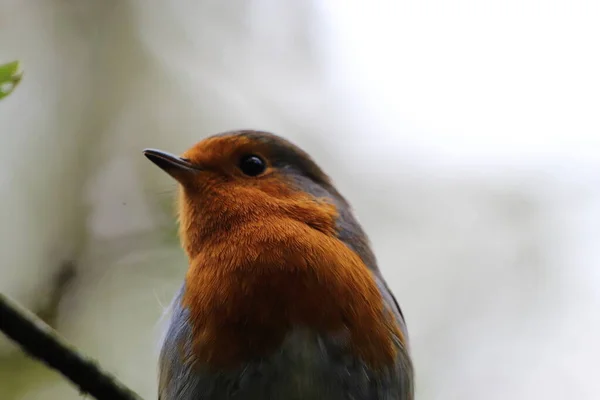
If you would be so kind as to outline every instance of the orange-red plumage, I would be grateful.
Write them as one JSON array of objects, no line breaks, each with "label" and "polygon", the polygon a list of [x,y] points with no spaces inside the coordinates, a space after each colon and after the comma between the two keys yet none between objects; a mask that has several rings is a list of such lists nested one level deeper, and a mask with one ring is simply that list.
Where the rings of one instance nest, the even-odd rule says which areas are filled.
[{"label": "orange-red plumage", "polygon": [[[295,325],[306,326],[320,332],[334,334],[347,327],[352,348],[371,364],[392,362],[396,354],[390,336],[390,329],[396,329],[390,315],[380,316],[385,312],[380,295],[370,272],[357,255],[335,237],[336,208],[328,201],[316,201],[303,192],[291,187],[277,171],[268,169],[262,181],[249,181],[243,177],[235,177],[234,160],[245,152],[262,155],[268,160],[268,150],[244,137],[216,137],[201,143],[182,155],[191,162],[216,171],[230,170],[234,177],[225,183],[221,174],[208,171],[195,181],[193,188],[182,186],[179,201],[179,213],[181,236],[190,261],[183,304],[190,308],[191,318],[196,324],[195,336],[198,342],[196,357],[200,361],[217,366],[233,365],[273,350],[280,344],[285,334]],[[220,186],[211,197],[201,187]],[[337,307],[343,303],[347,312]],[[290,279],[290,271],[294,273],[295,279]]]}]

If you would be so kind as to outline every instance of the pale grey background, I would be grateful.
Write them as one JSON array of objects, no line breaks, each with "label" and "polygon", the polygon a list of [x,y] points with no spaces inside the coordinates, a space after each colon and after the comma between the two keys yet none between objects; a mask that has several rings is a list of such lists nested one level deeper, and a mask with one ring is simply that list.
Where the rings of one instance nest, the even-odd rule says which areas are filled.
[{"label": "pale grey background", "polygon": [[[145,146],[179,152],[210,133],[239,128],[267,129],[286,136],[309,151],[338,183],[370,235],[382,267],[408,318],[418,379],[418,399],[598,399],[600,252],[595,248],[600,234],[600,80],[598,5],[576,1],[440,2],[347,1],[238,0],[234,1],[82,0],[0,0],[0,63],[20,58],[26,75],[14,93],[0,103],[0,255],[0,289],[43,315],[67,338],[148,399],[155,398],[156,361],[161,312],[184,275],[185,259],[173,237],[172,182],[140,154]],[[0,339],[0,399],[76,399],[78,393],[55,374],[31,361]],[[62,289],[56,279],[66,262],[74,262],[74,277]]]}]

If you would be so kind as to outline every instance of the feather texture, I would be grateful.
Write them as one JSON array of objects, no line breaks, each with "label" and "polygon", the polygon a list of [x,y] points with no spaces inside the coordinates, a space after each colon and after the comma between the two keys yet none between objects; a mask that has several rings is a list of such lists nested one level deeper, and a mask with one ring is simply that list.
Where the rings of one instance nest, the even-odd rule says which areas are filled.
[{"label": "feather texture", "polygon": [[[159,395],[161,400],[190,399],[300,399],[413,400],[413,370],[408,348],[408,333],[400,308],[381,275],[367,238],[354,216],[348,203],[335,188],[328,177],[306,153],[282,138],[265,132],[241,131],[213,136],[197,144],[179,158],[156,151],[152,160],[180,182],[179,211],[181,241],[190,262],[185,282],[174,302],[170,323],[160,355]],[[265,162],[263,172],[254,177],[245,176],[239,169],[239,160],[251,153]]]}]

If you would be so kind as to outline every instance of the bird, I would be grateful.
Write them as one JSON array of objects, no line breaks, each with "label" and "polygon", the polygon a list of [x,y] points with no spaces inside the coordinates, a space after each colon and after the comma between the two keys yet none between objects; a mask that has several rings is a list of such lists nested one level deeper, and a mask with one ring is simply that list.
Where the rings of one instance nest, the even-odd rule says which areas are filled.
[{"label": "bird", "polygon": [[368,238],[348,202],[309,154],[282,136],[260,130],[238,130],[220,133],[204,138],[179,156],[157,149],[144,149],[143,154],[178,183],[177,210],[181,245],[189,261],[184,281],[172,301],[167,325],[158,360],[158,400],[193,400],[258,399],[281,400],[319,399],[328,400],[414,400],[414,374],[405,319],[398,303],[379,269]]}]

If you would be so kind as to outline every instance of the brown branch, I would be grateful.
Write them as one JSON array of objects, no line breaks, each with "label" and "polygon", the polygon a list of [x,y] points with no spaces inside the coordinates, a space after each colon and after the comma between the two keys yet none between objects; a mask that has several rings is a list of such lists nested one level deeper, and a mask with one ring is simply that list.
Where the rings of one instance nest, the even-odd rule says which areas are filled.
[{"label": "brown branch", "polygon": [[114,377],[103,371],[94,361],[79,354],[73,347],[69,345],[51,328],[30,312],[0,293],[0,331],[4,332],[8,337],[20,345],[26,353],[38,359],[59,372],[78,386],[81,392],[88,394],[99,400],[142,400],[139,396],[121,383]]}]

